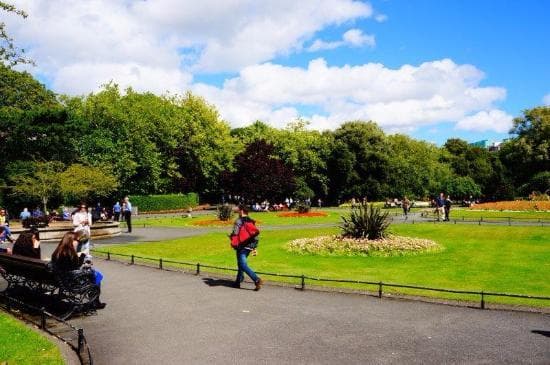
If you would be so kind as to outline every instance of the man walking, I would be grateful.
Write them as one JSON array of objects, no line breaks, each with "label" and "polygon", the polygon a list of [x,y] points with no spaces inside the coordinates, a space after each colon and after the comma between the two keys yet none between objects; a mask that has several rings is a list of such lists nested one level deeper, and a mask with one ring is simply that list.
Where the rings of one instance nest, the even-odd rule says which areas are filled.
[{"label": "man walking", "polygon": [[127,195],[124,199],[124,203],[125,203],[123,212],[125,220],[127,224],[127,229],[128,227],[127,233],[131,233],[132,231],[131,217],[132,213],[132,205],[129,200],[130,199]]},{"label": "man walking", "polygon": [[445,199],[444,194],[442,191],[440,194],[435,200],[436,207],[437,221],[441,221],[441,219],[444,214]]},{"label": "man walking", "polygon": [[[236,280],[234,284],[234,288],[240,288],[240,284],[244,281],[244,273],[246,273],[252,280],[255,284],[255,291],[260,290],[263,284],[263,280],[257,276],[255,272],[248,266],[247,259],[251,252],[255,255],[256,253],[256,248],[258,244],[258,238],[255,236],[241,243],[235,248],[237,260],[238,270]],[[245,229],[244,226],[245,222],[249,222],[256,223],[248,215],[248,208],[243,205],[239,205],[238,209],[239,211],[239,217],[235,222],[231,237],[239,236],[241,229]]]},{"label": "man walking", "polygon": [[452,202],[449,195],[447,195],[447,196],[444,203],[445,219],[445,221],[450,221],[450,218],[449,218]]}]

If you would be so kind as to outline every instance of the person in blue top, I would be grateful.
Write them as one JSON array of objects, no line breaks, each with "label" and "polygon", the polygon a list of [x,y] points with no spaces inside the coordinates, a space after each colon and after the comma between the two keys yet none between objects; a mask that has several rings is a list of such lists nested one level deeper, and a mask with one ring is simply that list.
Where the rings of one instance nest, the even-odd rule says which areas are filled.
[{"label": "person in blue top", "polygon": [[118,200],[114,205],[113,208],[114,220],[116,221],[120,221],[121,206]]},{"label": "person in blue top", "polygon": [[31,217],[31,213],[27,210],[29,209],[25,207],[21,213],[20,214],[20,219],[23,220],[27,219]]},{"label": "person in blue top", "polygon": [[126,195],[125,199],[124,197],[125,209],[123,213],[127,224],[128,229],[127,233],[131,233],[132,231],[131,219],[132,211],[132,206],[130,202],[128,197]]},{"label": "person in blue top", "polygon": [[441,221],[442,217],[444,216],[445,196],[443,192],[440,193],[440,194],[435,200],[436,207],[437,221]]}]

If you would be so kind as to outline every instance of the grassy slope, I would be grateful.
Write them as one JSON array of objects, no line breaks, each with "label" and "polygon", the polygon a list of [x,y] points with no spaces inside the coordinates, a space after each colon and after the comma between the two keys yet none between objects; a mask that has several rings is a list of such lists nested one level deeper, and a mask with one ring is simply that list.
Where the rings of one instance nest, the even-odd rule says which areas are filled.
[{"label": "grassy slope", "polygon": [[[262,231],[258,256],[250,259],[251,266],[260,271],[348,279],[391,282],[453,289],[478,290],[550,296],[550,229],[537,227],[506,227],[416,224],[412,225],[395,225],[391,227],[395,234],[429,238],[438,242],[445,247],[444,252],[394,257],[327,257],[291,254],[285,250],[285,243],[296,238],[336,233],[337,229],[323,229]],[[222,233],[211,233],[203,236],[156,243],[112,246],[109,250],[114,252],[175,259],[206,264],[234,267],[234,253],[229,247],[226,235]]]},{"label": "grassy slope", "polygon": [[0,363],[6,362],[11,365],[34,364],[63,364],[64,362],[56,345],[48,341],[48,340],[4,313],[0,312]]}]

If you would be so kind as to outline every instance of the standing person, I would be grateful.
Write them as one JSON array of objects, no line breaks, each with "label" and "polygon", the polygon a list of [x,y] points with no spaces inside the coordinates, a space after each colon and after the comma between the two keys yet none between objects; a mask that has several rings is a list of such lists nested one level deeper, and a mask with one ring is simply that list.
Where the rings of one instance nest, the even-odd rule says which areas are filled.
[{"label": "standing person", "polygon": [[445,220],[446,221],[450,221],[449,217],[451,208],[452,202],[449,195],[448,194],[444,202]]},{"label": "standing person", "polygon": [[119,221],[120,221],[121,206],[118,200],[113,207],[114,220],[118,222]]},{"label": "standing person", "polygon": [[406,195],[403,199],[402,202],[402,208],[406,219],[407,217],[408,219],[408,214],[410,207],[410,202]]},{"label": "standing person", "polygon": [[436,211],[437,217],[437,221],[441,221],[441,217],[444,215],[444,211],[445,201],[444,194],[442,191],[439,196],[435,199]]},{"label": "standing person", "polygon": [[92,219],[91,215],[88,211],[88,207],[85,203],[81,203],[78,211],[73,214],[72,221],[74,228],[74,232],[77,232],[84,237],[87,237],[87,240],[82,240],[80,248],[80,252],[83,252],[87,257],[91,258],[90,254],[91,232]]},{"label": "standing person", "polygon": [[[248,266],[247,259],[250,253],[256,254],[256,248],[258,244],[258,238],[256,236],[235,247],[237,260],[238,270],[236,280],[234,284],[234,288],[239,288],[244,279],[244,273],[246,273],[252,280],[255,284],[255,291],[260,290],[263,284],[263,280],[257,276],[257,274]],[[247,220],[255,223],[248,215],[248,208],[243,205],[239,205],[238,209],[239,211],[239,217],[235,222],[231,237],[238,236],[241,228]]]},{"label": "standing person", "polygon": [[123,212],[127,225],[128,228],[127,233],[131,233],[132,231],[131,217],[132,213],[132,206],[129,200],[129,198],[127,195],[124,199],[125,209]]}]

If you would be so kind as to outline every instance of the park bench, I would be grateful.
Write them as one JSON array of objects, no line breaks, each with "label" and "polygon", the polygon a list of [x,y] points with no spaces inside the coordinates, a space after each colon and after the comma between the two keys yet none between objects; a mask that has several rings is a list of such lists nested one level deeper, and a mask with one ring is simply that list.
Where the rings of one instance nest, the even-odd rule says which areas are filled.
[{"label": "park bench", "polygon": [[0,274],[8,284],[3,293],[13,296],[24,301],[29,301],[42,307],[46,307],[63,319],[67,319],[75,313],[88,312],[94,308],[93,303],[99,297],[100,289],[95,283],[93,272],[87,269],[83,269],[65,272],[60,272],[53,270],[49,262],[38,259],[23,256],[0,253]]}]

